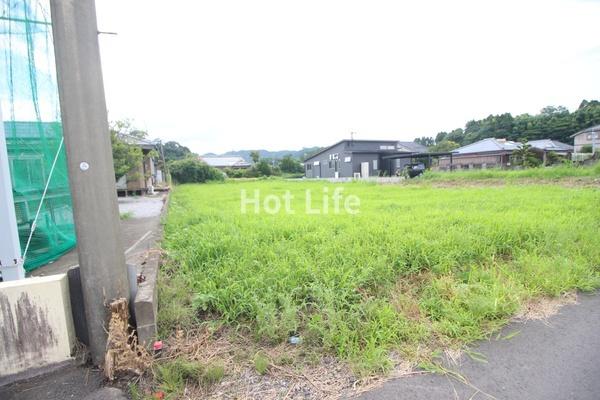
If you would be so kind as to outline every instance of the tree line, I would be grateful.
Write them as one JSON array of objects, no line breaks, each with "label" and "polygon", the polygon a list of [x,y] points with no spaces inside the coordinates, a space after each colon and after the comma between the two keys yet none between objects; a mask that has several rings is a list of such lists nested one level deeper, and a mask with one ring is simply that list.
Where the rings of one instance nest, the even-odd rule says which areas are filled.
[{"label": "tree line", "polygon": [[198,154],[194,153],[187,147],[175,141],[169,141],[161,144],[160,153],[153,151],[144,155],[140,147],[128,142],[123,137],[127,136],[137,139],[148,139],[148,132],[136,129],[130,120],[122,120],[110,122],[110,134],[112,146],[115,175],[115,181],[126,174],[130,177],[134,176],[137,168],[143,161],[145,157],[151,157],[157,160],[159,168],[164,168],[163,159],[167,169],[173,180],[179,183],[187,183],[223,180],[225,176],[235,178],[245,177],[250,178],[275,175],[300,176],[304,171],[303,165],[299,159],[290,154],[285,155],[279,159],[261,158],[258,151],[250,151],[250,157],[254,163],[247,169],[226,169],[222,171],[209,166],[201,160]]},{"label": "tree line", "polygon": [[556,107],[550,106],[544,107],[538,115],[524,114],[513,116],[509,113],[497,115],[490,115],[484,119],[468,121],[464,128],[458,128],[448,132],[440,132],[434,137],[418,137],[414,141],[429,147],[431,151],[448,151],[489,137],[502,138],[515,141],[524,141],[542,139],[554,139],[568,144],[572,143],[571,135],[578,131],[600,123],[600,100],[583,100],[575,112],[570,112],[566,107],[560,106]]}]

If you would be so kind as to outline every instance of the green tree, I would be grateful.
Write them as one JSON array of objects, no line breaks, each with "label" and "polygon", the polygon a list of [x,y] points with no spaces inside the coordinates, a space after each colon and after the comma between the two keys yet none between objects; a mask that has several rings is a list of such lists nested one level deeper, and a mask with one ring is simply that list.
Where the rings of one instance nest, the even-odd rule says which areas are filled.
[{"label": "green tree", "polygon": [[537,115],[525,114],[513,116],[509,113],[488,116],[479,120],[473,120],[466,122],[464,130],[459,128],[447,133],[442,131],[436,135],[436,143],[448,140],[463,145],[469,144],[485,138],[495,137],[516,141],[526,137],[532,140],[547,138],[556,140],[566,143],[572,143],[571,134],[595,125],[600,124],[600,100],[583,100],[580,104],[578,109],[572,112],[563,106],[546,106]]},{"label": "green tree", "polygon": [[434,139],[431,137],[420,137],[422,138],[418,138],[414,139],[414,142],[422,145],[428,147],[434,145],[435,143]]},{"label": "green tree", "polygon": [[438,143],[437,143],[433,146],[429,147],[429,151],[432,152],[449,152],[461,146],[457,143],[449,140],[444,140]]},{"label": "green tree", "polygon": [[[458,128],[448,133],[448,134],[445,138],[445,140],[448,140],[459,144],[463,144],[465,133],[462,128]],[[468,122],[467,127],[469,124]]]},{"label": "green tree", "polygon": [[443,131],[444,132],[440,132],[436,135],[435,140],[436,143],[439,143],[445,140],[448,133]]},{"label": "green tree", "polygon": [[515,150],[511,156],[511,161],[513,165],[517,166],[521,166],[526,168],[539,166],[542,162],[535,155],[535,154],[531,149],[531,145],[524,143],[522,143],[519,149]]},{"label": "green tree", "polygon": [[279,164],[279,168],[280,168],[282,172],[288,173],[292,173],[303,172],[303,165],[297,160],[290,155],[285,155],[282,159]]},{"label": "green tree", "polygon": [[123,133],[118,129],[122,129],[126,130],[131,124],[127,121],[116,121],[110,124],[110,133],[112,149],[114,170],[115,172],[115,180],[117,180],[127,173],[131,171],[141,163],[143,159],[142,149],[134,145],[130,145],[118,136]]},{"label": "green tree", "polygon": [[192,156],[193,154],[188,147],[186,147],[175,141],[169,141],[163,144],[163,151],[165,159],[167,162],[186,158]]},{"label": "green tree", "polygon": [[169,165],[170,172],[173,180],[178,183],[203,183],[207,181],[219,181],[224,179],[223,173],[217,169],[209,166],[205,163],[195,158],[190,158],[183,159],[170,162]]},{"label": "green tree", "polygon": [[251,151],[250,154],[250,156],[254,164],[257,164],[259,162],[260,158],[259,152],[257,151]]},{"label": "green tree", "polygon": [[255,166],[260,176],[269,176],[273,175],[273,170],[270,164],[265,160],[260,160]]}]

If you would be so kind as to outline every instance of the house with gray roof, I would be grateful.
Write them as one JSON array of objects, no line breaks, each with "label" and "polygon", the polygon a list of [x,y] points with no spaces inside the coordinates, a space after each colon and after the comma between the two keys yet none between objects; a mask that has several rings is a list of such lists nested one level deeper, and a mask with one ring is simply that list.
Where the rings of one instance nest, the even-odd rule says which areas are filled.
[{"label": "house with gray roof", "polygon": [[233,169],[241,169],[248,168],[252,165],[246,161],[241,157],[200,157],[200,160],[212,167],[220,169],[230,168]]},{"label": "house with gray roof", "polygon": [[574,145],[576,153],[582,152],[582,147],[587,146],[592,146],[592,148],[596,150],[600,148],[600,125],[596,125],[580,131],[570,136],[570,137],[574,139]]},{"label": "house with gray roof", "polygon": [[459,148],[453,151],[452,157],[440,157],[439,164],[440,169],[449,169],[452,165],[452,169],[503,167],[510,165],[510,157],[513,151],[521,147],[521,143],[510,141],[505,139],[487,138]]},{"label": "house with gray roof", "polygon": [[574,152],[574,146],[550,139],[543,139],[539,140],[535,140],[526,142],[531,146],[534,151],[537,150],[548,152],[552,151],[560,155],[567,155]]},{"label": "house with gray roof", "polygon": [[390,140],[361,140],[345,139],[325,148],[304,160],[305,178],[345,178],[379,176],[384,174],[393,175],[411,161],[408,159],[390,159],[385,157],[394,155],[427,153],[427,147],[413,142]]},{"label": "house with gray roof", "polygon": [[[475,168],[486,168],[509,167],[511,154],[522,147],[522,143],[503,139],[488,138],[460,147],[452,152],[452,157],[444,157],[440,158],[439,165],[440,169],[457,169],[466,168],[470,169]],[[547,153],[552,152],[562,156],[569,156],[573,151],[573,146],[555,140],[547,139],[528,141],[527,143],[533,151],[545,164]]]}]

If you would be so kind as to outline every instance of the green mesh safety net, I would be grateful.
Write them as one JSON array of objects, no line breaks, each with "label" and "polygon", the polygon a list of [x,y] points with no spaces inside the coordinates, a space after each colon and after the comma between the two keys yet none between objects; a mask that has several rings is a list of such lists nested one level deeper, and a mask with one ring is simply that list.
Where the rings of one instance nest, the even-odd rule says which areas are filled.
[{"label": "green mesh safety net", "polygon": [[8,153],[17,221],[21,247],[25,261],[25,269],[29,271],[56,259],[75,246],[76,240],[65,153],[62,143],[62,132],[50,18],[49,1],[21,0],[1,0],[0,29],[0,100]]}]

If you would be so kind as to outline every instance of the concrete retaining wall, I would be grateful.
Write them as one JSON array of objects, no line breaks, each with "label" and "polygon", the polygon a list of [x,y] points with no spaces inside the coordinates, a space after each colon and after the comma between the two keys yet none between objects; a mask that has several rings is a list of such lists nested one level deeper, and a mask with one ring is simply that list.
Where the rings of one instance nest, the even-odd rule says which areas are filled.
[{"label": "concrete retaining wall", "polygon": [[31,368],[37,368],[69,360],[75,340],[69,293],[68,281],[66,274],[61,274],[44,277],[36,277],[7,282],[0,282],[0,379],[23,372]]}]

